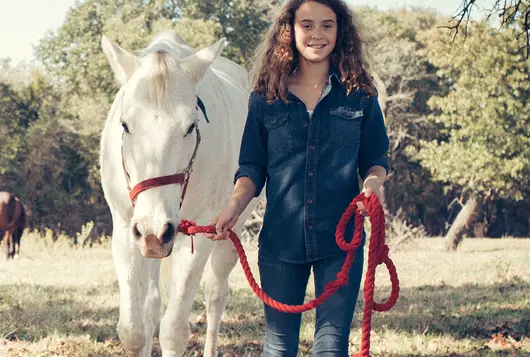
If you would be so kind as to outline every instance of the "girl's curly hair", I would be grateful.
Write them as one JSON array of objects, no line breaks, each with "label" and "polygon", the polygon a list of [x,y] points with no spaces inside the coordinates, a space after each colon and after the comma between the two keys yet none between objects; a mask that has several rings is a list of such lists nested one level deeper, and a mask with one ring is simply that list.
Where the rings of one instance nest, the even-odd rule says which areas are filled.
[{"label": "girl's curly hair", "polygon": [[336,15],[338,23],[336,44],[330,56],[332,67],[337,70],[342,83],[347,90],[348,95],[354,90],[363,90],[370,95],[375,95],[375,85],[372,77],[369,72],[369,66],[366,59],[365,43],[361,37],[359,28],[354,19],[352,11],[343,0],[289,0],[285,5],[271,26],[258,47],[254,56],[254,67],[252,71],[252,86],[254,90],[266,97],[267,101],[272,101],[280,99],[287,103],[289,77],[297,67],[299,54],[296,48],[294,32],[294,25],[295,13],[305,1],[315,1],[325,5],[332,9]]}]

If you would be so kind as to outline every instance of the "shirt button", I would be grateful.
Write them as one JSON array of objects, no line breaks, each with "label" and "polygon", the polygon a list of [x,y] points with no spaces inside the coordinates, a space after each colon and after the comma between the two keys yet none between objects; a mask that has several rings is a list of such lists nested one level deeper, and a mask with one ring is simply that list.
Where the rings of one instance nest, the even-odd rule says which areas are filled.
[{"label": "shirt button", "polygon": [[309,171],[308,174],[308,176],[313,176],[313,172],[311,171]]},{"label": "shirt button", "polygon": [[305,121],[303,124],[304,127],[307,127],[308,125],[307,121],[306,123]]},{"label": "shirt button", "polygon": [[313,228],[312,224],[311,226],[310,224],[308,227],[309,230],[312,230]]},{"label": "shirt button", "polygon": [[277,121],[275,118],[272,122],[272,124],[276,124],[277,122]]},{"label": "shirt button", "polygon": [[308,204],[312,204],[313,203],[312,199],[308,199],[307,202]]},{"label": "shirt button", "polygon": [[311,145],[310,148],[311,150],[315,150],[316,148],[316,146],[315,145]]}]

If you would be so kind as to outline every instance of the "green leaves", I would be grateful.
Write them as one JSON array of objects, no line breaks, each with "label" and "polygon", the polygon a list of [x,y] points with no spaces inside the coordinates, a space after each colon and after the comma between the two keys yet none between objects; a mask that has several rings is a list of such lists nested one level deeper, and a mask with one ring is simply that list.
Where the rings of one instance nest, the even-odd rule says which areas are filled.
[{"label": "green leaves", "polygon": [[427,44],[428,60],[438,68],[437,74],[440,81],[450,85],[448,95],[432,97],[428,103],[435,114],[428,116],[428,120],[441,125],[443,138],[423,142],[417,157],[425,167],[429,169],[435,179],[444,182],[451,187],[458,187],[487,195],[494,193],[502,197],[521,199],[524,191],[528,189],[528,176],[530,172],[530,137],[528,129],[530,125],[530,61],[525,59],[518,51],[518,46],[511,30],[494,31],[485,24],[476,24],[471,27],[466,40],[463,44],[453,44],[446,36],[431,32],[432,41]]}]

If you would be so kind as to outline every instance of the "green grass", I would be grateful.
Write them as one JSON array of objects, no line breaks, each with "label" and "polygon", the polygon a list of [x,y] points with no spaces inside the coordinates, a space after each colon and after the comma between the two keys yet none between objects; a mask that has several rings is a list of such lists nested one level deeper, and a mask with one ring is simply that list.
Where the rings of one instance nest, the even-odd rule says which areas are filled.
[{"label": "green grass", "polygon": [[[411,243],[390,254],[397,267],[401,285],[401,295],[397,305],[388,313],[375,313],[372,325],[371,356],[407,357],[420,356],[432,357],[445,356],[513,356],[530,357],[530,239],[467,239],[457,253],[448,253],[443,250],[443,241],[438,238],[428,238]],[[74,248],[64,238],[53,244],[49,238],[34,234],[25,234],[22,241],[21,259],[13,261],[0,260],[0,356],[77,357],[94,356],[125,356],[115,331],[118,314],[118,290],[108,242],[91,248]],[[261,302],[253,295],[238,265],[231,276],[232,295],[222,323],[220,335],[220,356],[260,356],[262,347],[263,315]],[[192,331],[186,356],[201,356],[206,328],[202,291],[196,299],[190,320]],[[311,356],[314,312],[304,314],[301,338],[300,356]],[[350,339],[350,350],[352,354],[359,350],[361,338],[360,326],[364,301],[360,298]],[[379,267],[376,280],[378,302],[385,300],[390,290],[388,275],[384,268]],[[252,268],[256,272],[256,250],[254,246],[246,246]],[[161,356],[156,337],[153,356]],[[314,297],[310,285],[307,299]]]}]

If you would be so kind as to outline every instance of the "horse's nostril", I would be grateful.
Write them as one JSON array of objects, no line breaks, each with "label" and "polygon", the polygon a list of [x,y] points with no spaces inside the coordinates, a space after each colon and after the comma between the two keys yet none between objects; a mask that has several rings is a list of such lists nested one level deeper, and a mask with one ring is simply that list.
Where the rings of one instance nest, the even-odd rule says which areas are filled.
[{"label": "horse's nostril", "polygon": [[163,227],[163,232],[160,238],[161,238],[162,242],[165,243],[169,242],[174,236],[175,234],[175,227],[174,225],[170,223],[166,223]]},{"label": "horse's nostril", "polygon": [[134,237],[138,239],[142,237],[142,235],[138,228],[138,224],[136,222],[133,226],[133,231]]}]

